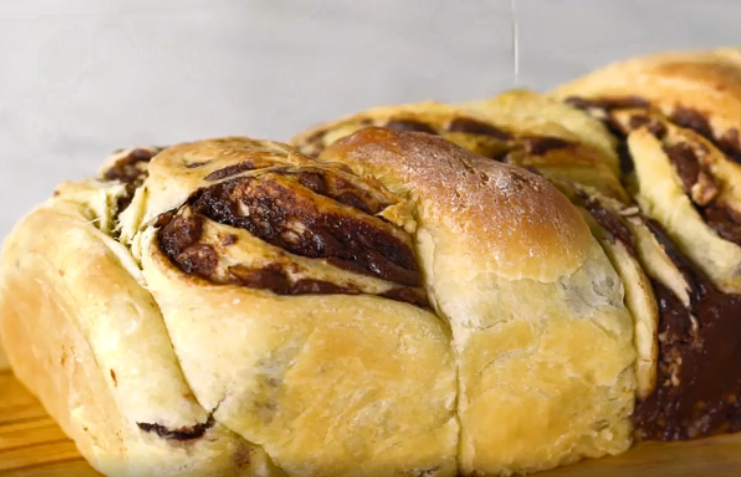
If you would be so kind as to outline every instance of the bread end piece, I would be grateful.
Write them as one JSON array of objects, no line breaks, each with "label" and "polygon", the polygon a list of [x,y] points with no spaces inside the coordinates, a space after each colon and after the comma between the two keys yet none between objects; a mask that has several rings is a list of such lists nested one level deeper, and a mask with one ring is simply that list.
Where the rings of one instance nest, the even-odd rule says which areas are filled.
[{"label": "bread end piece", "polygon": [[19,223],[4,244],[0,274],[0,335],[17,378],[38,397],[44,406],[95,469],[109,476],[139,476],[198,475],[231,476],[276,475],[261,449],[243,440],[213,420],[210,413],[195,401],[184,379],[151,296],[137,282],[135,267],[125,248],[96,228],[89,208],[61,197],[40,206]]}]

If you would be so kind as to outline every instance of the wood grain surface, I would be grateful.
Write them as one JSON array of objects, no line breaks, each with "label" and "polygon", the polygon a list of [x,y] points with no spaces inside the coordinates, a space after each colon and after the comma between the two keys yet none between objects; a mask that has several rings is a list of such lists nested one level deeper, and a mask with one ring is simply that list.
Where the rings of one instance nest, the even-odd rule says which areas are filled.
[{"label": "wood grain surface", "polygon": [[[71,440],[66,437],[36,399],[8,372],[0,372],[0,477],[101,477],[80,456]],[[588,461],[540,474],[549,477],[741,477],[741,433],[697,441],[667,444],[663,443],[645,443],[620,456]]]}]

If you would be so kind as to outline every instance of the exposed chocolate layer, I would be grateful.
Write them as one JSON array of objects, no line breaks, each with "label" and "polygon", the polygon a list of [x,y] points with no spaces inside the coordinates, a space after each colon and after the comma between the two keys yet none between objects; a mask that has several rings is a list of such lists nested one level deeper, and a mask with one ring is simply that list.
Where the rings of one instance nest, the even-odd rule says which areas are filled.
[{"label": "exposed chocolate layer", "polygon": [[315,193],[327,197],[371,215],[378,214],[391,204],[381,199],[367,190],[346,179],[341,175],[331,171],[318,169],[310,169],[308,170],[292,171],[286,170],[276,171],[276,174],[286,177],[294,177],[298,183]]},{"label": "exposed chocolate layer", "polygon": [[735,129],[730,129],[724,133],[721,137],[716,137],[710,124],[708,117],[700,112],[691,108],[684,107],[680,105],[675,108],[671,116],[671,120],[677,125],[693,130],[708,140],[726,154],[729,158],[741,165],[741,143],[739,140],[739,132]]},{"label": "exposed chocolate layer", "polygon": [[581,97],[573,96],[565,99],[565,102],[579,109],[595,109],[608,110],[634,108],[646,108],[650,107],[650,102],[642,97],[636,96],[632,96],[605,98],[591,98],[589,99]]},{"label": "exposed chocolate layer", "polygon": [[429,308],[429,303],[425,295],[419,290],[402,287],[397,287],[380,294],[380,296],[398,301],[405,302],[424,308]]},{"label": "exposed chocolate layer", "polygon": [[604,207],[596,200],[589,198],[584,194],[580,196],[584,202],[584,207],[588,210],[599,225],[613,236],[615,240],[620,241],[633,256],[637,256],[635,246],[634,237],[618,215]]},{"label": "exposed chocolate layer", "polygon": [[170,429],[163,425],[155,423],[137,423],[137,425],[143,432],[154,432],[160,437],[166,439],[182,441],[186,441],[198,439],[204,436],[207,430],[214,426],[215,422],[213,416],[209,415],[207,422],[196,424],[195,426]]},{"label": "exposed chocolate layer", "polygon": [[707,224],[722,238],[741,246],[741,214],[728,207],[721,204],[712,204],[702,210],[702,214]]},{"label": "exposed chocolate layer", "polygon": [[643,439],[673,440],[697,438],[714,434],[741,431],[741,326],[741,296],[722,293],[687,259],[678,250],[656,222],[647,221],[647,225],[675,264],[682,272],[690,286],[690,306],[688,310],[673,293],[661,283],[653,282],[660,309],[659,338],[659,362],[656,391],[637,404],[633,417],[638,433]]},{"label": "exposed chocolate layer", "polygon": [[703,169],[695,152],[688,144],[681,143],[671,146],[665,146],[664,150],[674,166],[686,191],[706,224],[725,240],[741,245],[741,215],[730,207],[716,199],[720,189],[711,173]]},{"label": "exposed chocolate layer", "polygon": [[161,227],[158,237],[160,245],[164,253],[171,257],[175,257],[182,253],[188,248],[196,244],[202,235],[203,227],[203,217],[191,213],[174,215],[170,212],[159,217],[156,225]]},{"label": "exposed chocolate layer", "polygon": [[146,149],[137,148],[132,150],[128,155],[117,160],[112,167],[104,173],[103,178],[110,181],[116,180],[128,184],[140,181],[146,176],[146,168],[141,166],[142,163],[147,163],[153,158],[156,153]]},{"label": "exposed chocolate layer", "polygon": [[370,221],[349,214],[321,211],[310,198],[297,193],[291,188],[272,178],[244,177],[212,186],[197,193],[191,201],[194,212],[217,222],[244,229],[265,241],[295,254],[312,258],[323,258],[339,267],[409,286],[420,286],[421,276],[411,247]]},{"label": "exposed chocolate layer", "polygon": [[125,193],[117,200],[117,214],[121,213],[130,205],[137,188],[142,185],[148,174],[147,164],[161,149],[150,150],[138,148],[132,150],[129,154],[124,157],[117,160],[103,175],[103,179],[109,181],[118,181],[125,184]]},{"label": "exposed chocolate layer", "polygon": [[669,146],[664,146],[663,149],[673,164],[677,173],[678,174],[686,192],[689,192],[697,181],[700,170],[700,166],[699,161],[693,149],[687,144],[683,143],[679,143]]},{"label": "exposed chocolate layer", "polygon": [[318,157],[324,148],[325,147],[324,138],[327,134],[327,130],[321,129],[308,136],[299,146],[302,153],[309,157],[314,158]]},{"label": "exposed chocolate layer", "polygon": [[525,146],[525,149],[528,154],[537,155],[543,155],[553,150],[562,149],[571,147],[575,144],[561,138],[542,136],[544,137],[526,137],[520,138],[521,143]]},{"label": "exposed chocolate layer", "polygon": [[288,274],[279,264],[272,264],[260,269],[252,269],[241,266],[233,266],[228,269],[233,283],[252,288],[267,290],[280,295],[327,294],[360,294],[359,290],[349,287],[343,287],[327,281],[308,279],[301,279],[291,284]]},{"label": "exposed chocolate layer", "polygon": [[433,127],[428,124],[421,121],[406,119],[395,119],[387,122],[384,126],[386,128],[397,131],[418,132],[429,133],[427,134],[437,135],[438,133]]},{"label": "exposed chocolate layer", "polygon": [[565,102],[575,107],[589,112],[602,121],[611,134],[618,139],[618,145],[617,149],[621,171],[625,174],[631,173],[634,169],[633,161],[628,149],[626,133],[614,119],[611,113],[613,110],[631,108],[646,108],[650,107],[650,102],[643,98],[636,96],[628,96],[620,98],[602,98],[588,99],[574,96],[566,99]]},{"label": "exposed chocolate layer", "polygon": [[667,129],[665,125],[657,119],[644,114],[633,114],[629,120],[629,126],[631,130],[638,129],[646,126],[650,133],[659,139],[663,139],[667,133]]},{"label": "exposed chocolate layer", "polygon": [[[720,188],[711,171],[705,169],[697,156],[698,151],[689,144],[678,143],[663,146],[664,151],[674,166],[685,190],[708,226],[724,239],[741,245],[741,213],[737,212],[727,205],[716,200],[720,192]],[[624,130],[611,115],[612,110],[624,108],[649,108],[651,103],[638,97],[623,98],[591,99],[573,97],[565,100],[576,107],[594,112],[597,109],[602,120],[620,142],[621,167],[625,173],[633,169],[632,159],[627,149],[626,136],[629,131]],[[729,157],[737,162],[741,163],[741,147],[738,131],[734,129],[729,130],[720,138],[716,138],[707,117],[694,109],[677,106],[669,119],[679,126],[693,130],[711,142]],[[647,114],[636,113],[631,116],[628,125],[630,130],[646,126],[652,134],[661,140],[666,136],[667,130],[663,123]],[[696,144],[701,153],[706,148],[701,144]]]},{"label": "exposed chocolate layer", "polygon": [[239,173],[255,169],[255,165],[253,161],[248,160],[219,169],[208,174],[204,179],[208,181],[216,181],[239,174]]},{"label": "exposed chocolate layer", "polygon": [[184,161],[184,166],[188,169],[194,169],[202,167],[208,164],[211,161],[206,160],[206,161],[185,162]]},{"label": "exposed chocolate layer", "polygon": [[[294,278],[277,263],[258,268],[219,265],[218,253],[213,245],[202,240],[204,221],[208,219],[224,224],[245,229],[267,242],[299,255],[321,259],[338,267],[390,281],[400,285],[380,295],[388,298],[424,307],[428,306],[425,296],[419,288],[421,277],[412,248],[388,230],[389,224],[373,217],[322,205],[316,195],[327,197],[369,214],[382,210],[388,205],[372,193],[334,171],[309,168],[305,170],[279,170],[256,177],[252,176],[234,179],[200,190],[179,211],[162,214],[156,223],[160,248],[167,257],[183,271],[220,284],[230,283],[269,291],[281,295],[326,294],[359,294],[364,292],[351,284],[340,284],[309,278]],[[210,240],[218,247],[230,246],[237,241],[233,235]],[[290,271],[298,272],[302,267],[294,266]]]},{"label": "exposed chocolate layer", "polygon": [[459,132],[478,135],[484,135],[499,139],[505,140],[511,138],[510,134],[488,123],[471,118],[463,117],[457,117],[448,126],[448,132]]}]

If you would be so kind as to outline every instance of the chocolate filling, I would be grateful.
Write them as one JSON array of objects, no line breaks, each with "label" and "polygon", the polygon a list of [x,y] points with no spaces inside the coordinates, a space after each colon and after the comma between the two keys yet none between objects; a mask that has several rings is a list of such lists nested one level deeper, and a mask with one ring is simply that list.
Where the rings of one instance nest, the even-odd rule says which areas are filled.
[{"label": "chocolate filling", "polygon": [[650,102],[638,96],[628,96],[620,98],[604,98],[588,99],[574,96],[566,99],[565,102],[579,109],[590,112],[599,111],[600,113],[599,118],[612,135],[618,139],[617,151],[619,159],[620,169],[625,174],[631,173],[634,169],[634,164],[627,145],[627,137],[626,133],[614,119],[611,113],[614,109],[637,108],[650,108]]},{"label": "chocolate filling", "polygon": [[216,170],[207,175],[204,179],[208,181],[216,181],[230,177],[238,174],[243,172],[255,169],[255,165],[253,161],[249,160],[225,167],[221,169]]},{"label": "chocolate filling", "polygon": [[405,302],[423,308],[429,308],[429,303],[425,295],[419,291],[414,289],[401,287],[397,287],[380,294],[380,296],[398,301]]},{"label": "chocolate filling", "polygon": [[184,166],[188,169],[194,169],[202,167],[208,164],[211,161],[205,161],[185,162],[184,161]]},{"label": "chocolate filling", "polygon": [[327,133],[327,131],[323,129],[313,133],[304,140],[299,146],[302,153],[309,157],[314,158],[318,157],[324,148],[324,138]]},{"label": "chocolate filling", "polygon": [[712,204],[702,210],[702,214],[707,224],[721,237],[726,240],[741,246],[741,214],[727,206],[720,204]]},{"label": "chocolate filling", "polygon": [[438,135],[438,132],[431,126],[423,122],[409,119],[395,119],[387,122],[384,127],[395,131],[418,132],[429,133],[427,134]]},{"label": "chocolate filling", "polygon": [[[217,222],[246,230],[269,243],[295,254],[312,258],[322,258],[339,267],[409,286],[420,286],[421,278],[412,249],[396,237],[364,220],[337,212],[325,212],[318,210],[311,200],[296,194],[293,190],[273,179],[261,179],[247,177],[229,181],[201,190],[190,201],[195,213],[203,215]],[[248,215],[243,214],[241,210],[248,210]]]},{"label": "chocolate filling", "polygon": [[209,415],[207,422],[197,424],[191,427],[183,427],[174,429],[170,429],[163,425],[155,423],[137,423],[137,425],[143,432],[154,432],[160,437],[166,439],[182,441],[186,441],[198,439],[204,436],[207,430],[214,426],[215,422],[213,416]]},{"label": "chocolate filling", "polygon": [[610,210],[601,206],[598,201],[588,197],[584,194],[580,194],[580,198],[586,201],[584,203],[585,208],[589,211],[595,220],[601,227],[612,235],[614,239],[620,241],[626,248],[631,255],[637,256],[634,239],[626,225],[624,224],[619,216]]},{"label": "chocolate filling", "polygon": [[353,288],[340,286],[330,282],[311,279],[301,279],[291,284],[288,275],[279,264],[271,264],[261,269],[252,269],[242,266],[233,266],[228,269],[233,283],[252,288],[268,290],[279,295],[328,294],[360,294],[359,290]]},{"label": "chocolate filling", "polygon": [[283,170],[274,172],[282,176],[296,178],[298,183],[315,193],[324,196],[368,214],[373,215],[380,213],[390,204],[375,197],[368,191],[347,180],[340,175],[332,172],[322,170],[298,171],[287,171]]},{"label": "chocolate filling", "polygon": [[[707,225],[721,237],[741,246],[741,215],[726,205],[715,200],[720,190],[712,174],[703,168],[694,149],[689,144],[679,143],[671,145],[666,145],[662,148],[674,166],[686,192]],[[586,99],[572,96],[565,101],[578,108],[588,110],[599,109],[604,117],[603,121],[614,136],[619,139],[618,151],[620,155],[621,169],[626,173],[633,170],[633,164],[627,147],[626,138],[628,131],[624,131],[611,116],[611,110],[622,108],[649,108],[651,103],[638,97],[597,99]],[[734,129],[729,130],[720,138],[715,137],[707,117],[694,109],[677,106],[669,119],[679,126],[693,130],[711,142],[733,160],[741,164],[741,148],[738,131]],[[634,129],[647,126],[650,132],[659,139],[663,139],[667,132],[665,125],[658,120],[643,114],[633,114],[629,121],[629,128]]]},{"label": "chocolate filling", "polygon": [[685,308],[677,297],[666,287],[654,280],[653,284],[660,311],[659,336],[659,359],[657,387],[651,395],[637,404],[633,417],[639,435],[644,439],[675,440],[697,438],[725,432],[741,432],[741,308],[741,296],[723,293],[714,286],[710,280],[679,252],[656,222],[647,220],[647,225],[675,264],[682,271],[690,286],[690,309]]},{"label": "chocolate filling", "polygon": [[451,121],[447,129],[450,132],[458,132],[477,135],[484,135],[499,139],[505,140],[511,137],[507,132],[503,131],[488,123],[470,118],[462,117],[458,117]]},{"label": "chocolate filling", "polygon": [[[326,294],[361,294],[361,290],[351,286],[305,278],[292,282],[288,273],[278,263],[257,269],[236,265],[219,272],[219,256],[212,245],[201,243],[204,218],[244,229],[272,244],[299,255],[326,260],[330,264],[355,272],[373,276],[402,285],[380,295],[424,307],[429,306],[421,290],[409,290],[405,286],[421,286],[421,277],[414,254],[410,247],[386,231],[359,217],[318,210],[311,197],[290,188],[272,177],[239,177],[198,191],[180,212],[163,214],[156,222],[160,247],[164,254],[183,271],[216,283],[229,283],[271,291],[279,295]],[[339,190],[338,201],[347,200],[347,188],[358,187],[341,177],[331,177],[319,172],[301,171],[293,175],[310,190],[317,190],[328,196]],[[361,208],[370,209],[378,208],[377,201]],[[235,240],[220,239],[221,243],[231,244]]]},{"label": "chocolate filling", "polygon": [[659,139],[663,139],[667,132],[667,128],[661,121],[656,118],[652,118],[647,115],[641,114],[633,114],[629,120],[629,126],[631,130],[638,129],[645,126],[653,136]]},{"label": "chocolate filling", "polygon": [[611,110],[616,109],[639,108],[649,108],[651,103],[647,100],[638,96],[630,96],[610,98],[598,98],[590,99],[574,96],[565,99],[566,103],[583,110],[592,109]]},{"label": "chocolate filling", "polygon": [[700,170],[700,165],[697,157],[693,149],[687,143],[680,143],[670,146],[664,146],[663,149],[673,164],[677,173],[678,174],[686,192],[689,192],[697,181]]},{"label": "chocolate filling", "polygon": [[709,172],[703,170],[695,152],[688,144],[679,143],[671,146],[664,146],[664,150],[678,174],[685,190],[693,202],[706,224],[721,237],[736,244],[741,245],[741,214],[719,201],[715,200],[719,189],[712,176]]},{"label": "chocolate filling", "polygon": [[553,150],[562,149],[571,147],[573,143],[559,138],[543,136],[545,137],[525,137],[521,139],[522,143],[525,147],[526,153],[534,155],[543,155]]},{"label": "chocolate filling", "polygon": [[157,149],[153,151],[138,148],[132,150],[128,155],[116,161],[112,167],[105,171],[102,178],[107,181],[118,181],[125,184],[125,192],[117,201],[117,207],[116,214],[120,214],[130,205],[137,188],[143,184],[148,174],[146,166],[141,165],[148,163],[161,149]]},{"label": "chocolate filling", "polygon": [[720,138],[715,136],[709,121],[705,115],[696,110],[677,105],[670,118],[673,122],[682,127],[694,130],[696,132],[712,143],[727,155],[731,159],[741,165],[741,145],[738,130],[734,129],[727,130]]},{"label": "chocolate filling", "polygon": [[119,181],[126,184],[136,183],[143,180],[146,175],[146,169],[141,168],[140,163],[149,163],[156,153],[150,151],[145,149],[141,149],[137,148],[132,150],[128,155],[116,161],[113,166],[105,172],[103,178],[108,181]]}]

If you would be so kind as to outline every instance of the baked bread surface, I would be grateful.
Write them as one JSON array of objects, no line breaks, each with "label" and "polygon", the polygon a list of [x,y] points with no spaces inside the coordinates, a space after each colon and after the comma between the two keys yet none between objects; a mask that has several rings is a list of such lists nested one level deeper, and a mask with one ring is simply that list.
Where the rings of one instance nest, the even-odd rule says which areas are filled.
[{"label": "baked bread surface", "polygon": [[741,293],[741,137],[741,50],[732,47],[713,50],[678,51],[618,62],[556,89],[553,95],[590,112],[607,123],[623,140],[626,155],[631,157],[627,173],[636,174],[637,201],[642,203],[647,214],[659,221],[682,250],[724,291]]},{"label": "baked bread surface", "polygon": [[369,128],[336,142],[321,154],[321,160],[344,162],[363,174],[379,178],[394,192],[413,198],[418,219],[417,245],[425,271],[426,288],[438,311],[451,325],[459,372],[458,414],[461,421],[460,462],[462,473],[490,475],[531,472],[591,456],[623,452],[631,442],[628,416],[632,410],[635,383],[632,321],[624,305],[620,280],[580,215],[564,196],[538,175],[467,152],[428,134],[398,132]]},{"label": "baked bread surface", "polygon": [[621,452],[631,444],[629,420],[635,387],[632,319],[624,305],[620,280],[577,209],[545,179],[513,166],[497,163],[427,134],[370,129],[339,142],[315,161],[280,143],[230,138],[182,144],[168,149],[118,153],[95,180],[60,185],[57,195],[28,215],[6,241],[3,253],[0,330],[16,374],[35,393],[96,468],[108,475],[442,475],[530,472],[589,457]]}]

